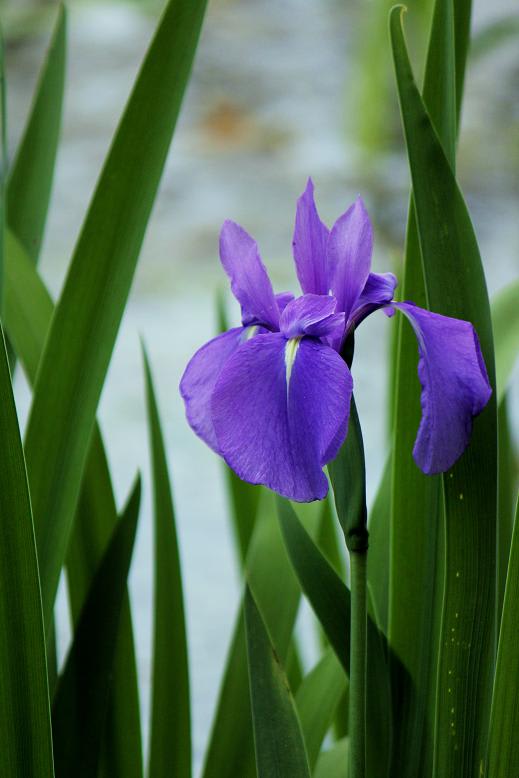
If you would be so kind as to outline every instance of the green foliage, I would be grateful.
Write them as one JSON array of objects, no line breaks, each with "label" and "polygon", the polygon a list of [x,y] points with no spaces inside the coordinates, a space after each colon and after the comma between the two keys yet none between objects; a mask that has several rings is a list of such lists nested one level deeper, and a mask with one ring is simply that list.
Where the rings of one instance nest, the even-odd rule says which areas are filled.
[{"label": "green foliage", "polygon": [[0,773],[6,776],[29,776],[36,775],[50,778],[54,775],[44,635],[38,569],[31,508],[23,454],[3,334],[0,328],[0,473],[0,516],[2,540],[0,547],[0,652],[2,667],[0,691]]},{"label": "green foliage", "polygon": [[149,774],[157,778],[170,775],[172,770],[177,778],[188,778],[191,774],[191,738],[188,659],[181,572],[174,511],[163,437],[150,367],[146,352],[143,348],[149,431],[153,478],[155,579],[154,596],[154,642],[152,704],[149,768]]},{"label": "green foliage", "polygon": [[52,721],[56,778],[65,778],[73,774],[81,778],[90,778],[97,775],[101,757],[105,722],[108,706],[113,664],[115,657],[119,622],[134,543],[140,504],[141,485],[138,477],[123,513],[114,530],[113,535],[93,580],[75,630],[72,645],[58,683],[53,703]]},{"label": "green foliage", "polygon": [[[456,176],[456,151],[471,19],[471,0],[409,3],[422,41],[432,12],[423,90],[417,88],[398,8],[390,13],[390,45],[386,37],[386,0],[373,4],[373,35],[365,46],[366,76],[373,89],[363,96],[375,140],[386,115],[378,99],[391,78],[383,62],[392,51],[412,183],[401,296],[438,312],[474,322],[495,394],[476,424],[469,449],[444,478],[423,476],[410,456],[420,416],[416,342],[406,324],[399,323],[394,345],[391,446],[376,499],[367,517],[362,433],[354,402],[347,441],[329,468],[333,496],[320,506],[295,506],[241,480],[226,467],[230,523],[236,538],[243,591],[202,769],[202,778],[345,778],[434,778],[499,778],[519,773],[517,738],[519,539],[516,505],[518,470],[510,424],[508,385],[519,349],[519,284],[514,282],[489,303],[476,239]],[[97,406],[191,68],[206,1],[169,0],[152,41],[103,168],[56,306],[40,277],[37,262],[44,233],[58,147],[64,88],[66,37],[65,10],[61,5],[24,131],[7,178],[5,79],[1,83],[0,279],[2,290],[0,341],[0,659],[0,774],[15,777],[141,778],[143,774],[140,709],[128,577],[140,506],[140,478],[119,516],[103,436],[96,419]],[[180,557],[166,447],[149,363],[144,353],[147,422],[150,442],[154,545],[154,634],[148,776],[192,776],[189,666]],[[65,571],[73,635],[63,667],[57,665],[53,617],[56,587]],[[8,360],[18,359],[34,393],[23,450],[18,425]],[[297,618],[303,596],[317,618],[321,652],[311,668],[301,659]],[[479,56],[516,31],[496,24],[477,39]],[[344,552],[336,534],[340,523],[351,554],[349,589]],[[220,298],[219,329],[228,327]]]},{"label": "green foliage", "polygon": [[256,758],[257,778],[284,778],[289,775],[295,778],[310,778],[310,774],[303,737],[288,682],[268,634],[267,629],[249,588],[247,586],[245,596],[245,617],[250,689]]}]

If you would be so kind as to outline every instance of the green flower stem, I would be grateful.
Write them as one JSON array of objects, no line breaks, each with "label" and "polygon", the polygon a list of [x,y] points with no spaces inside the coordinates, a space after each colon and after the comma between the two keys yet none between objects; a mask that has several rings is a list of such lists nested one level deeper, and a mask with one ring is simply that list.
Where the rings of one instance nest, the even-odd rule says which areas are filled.
[{"label": "green flower stem", "polygon": [[350,747],[349,751],[350,765],[349,778],[365,778],[366,772],[366,688],[367,644],[367,549],[362,551],[350,551],[351,591],[351,631],[349,709],[349,725]]}]

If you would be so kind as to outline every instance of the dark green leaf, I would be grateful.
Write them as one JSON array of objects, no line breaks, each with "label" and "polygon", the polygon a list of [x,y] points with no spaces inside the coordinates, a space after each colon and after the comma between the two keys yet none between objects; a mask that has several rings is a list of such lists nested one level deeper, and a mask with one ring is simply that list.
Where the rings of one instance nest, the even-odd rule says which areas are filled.
[{"label": "dark green leaf", "polygon": [[[475,422],[471,443],[464,455],[444,479],[446,544],[445,587],[441,633],[435,741],[435,772],[445,777],[476,774],[486,749],[489,703],[492,676],[496,596],[496,503],[497,465],[495,392],[486,409]],[[491,384],[495,387],[494,360],[489,305],[479,252],[470,219],[447,158],[431,123],[413,79],[401,26],[401,8],[395,8],[389,20],[400,101],[412,179],[418,232],[428,299],[432,309],[440,313],[472,321],[478,333]]]},{"label": "dark green leaf", "polygon": [[505,395],[499,404],[498,411],[499,482],[498,505],[498,621],[501,617],[502,605],[504,595],[514,522],[514,507],[518,477],[518,463],[515,455],[514,446],[511,435],[507,396]]},{"label": "dark green leaf", "polygon": [[65,73],[66,37],[66,18],[64,6],[60,4],[53,36],[40,75],[31,110],[17,151],[9,178],[7,194],[8,224],[33,261],[38,260],[50,198],[61,124]]},{"label": "dark green leaf", "polygon": [[[73,620],[76,623],[99,563],[107,547],[117,520],[117,514],[106,456],[100,431],[96,425],[93,434],[67,559],[68,588]],[[124,599],[120,623],[103,756],[104,773],[109,777],[138,778],[142,775],[140,716],[131,617],[127,594]],[[53,310],[53,303],[32,262],[19,242],[7,231],[5,319],[7,331],[31,385],[34,381]]]},{"label": "dark green leaf", "polygon": [[149,437],[152,460],[154,517],[154,634],[152,700],[149,764],[149,775],[157,778],[174,775],[178,778],[188,778],[191,774],[191,737],[188,658],[182,580],[174,510],[163,437],[151,372],[145,349],[143,349],[145,371]]},{"label": "dark green leaf", "polygon": [[96,409],[132,280],[145,229],[158,186],[192,62],[205,7],[205,0],[170,0],[146,57],[113,142],[76,247],[61,297],[56,307],[39,368],[26,432],[26,456],[35,520],[45,618],[49,623],[61,568],[64,561],[95,418]]},{"label": "dark green leaf", "polygon": [[[287,556],[276,517],[272,495],[264,489],[257,521],[247,557],[246,574],[255,597],[260,606],[278,655],[283,663],[287,663],[300,597],[300,589]],[[250,711],[244,626],[241,608],[228,657],[209,744],[206,751],[203,778],[254,778],[255,774],[251,716]],[[318,525],[319,513],[306,505],[305,520],[311,534],[316,534]]]},{"label": "dark green leaf", "polygon": [[24,460],[3,334],[0,327],[0,518],[1,528],[0,559],[0,653],[2,669],[0,681],[0,774],[4,776],[37,776],[43,778],[53,778],[53,768],[51,728],[42,610],[33,524]]},{"label": "dark green leaf", "polygon": [[258,778],[311,778],[302,734],[293,700],[285,673],[268,634],[267,629],[249,588],[247,586],[245,596],[245,617],[250,689],[257,773]]},{"label": "dark green leaf", "polygon": [[[278,499],[278,514],[285,544],[299,581],[336,654],[348,674],[350,664],[350,592],[330,566],[298,520],[288,502]],[[369,669],[367,699],[367,743],[368,775],[384,776],[388,773],[391,730],[389,691],[389,678],[384,643],[375,623],[368,617],[368,663]]]},{"label": "dark green leaf", "polygon": [[140,506],[140,479],[137,479],[126,507],[114,530],[112,537],[94,578],[74,633],[73,642],[58,684],[54,700],[52,719],[56,778],[68,778],[72,775],[82,778],[96,778],[99,766],[118,634],[119,621],[125,594]]},{"label": "dark green leaf", "polygon": [[364,451],[361,428],[353,395],[351,401],[348,434],[337,456],[328,466],[338,518],[344,533],[349,551],[365,551],[367,547],[367,533],[366,529],[367,521]]},{"label": "dark green leaf", "polygon": [[480,773],[492,778],[509,778],[519,774],[519,741],[517,734],[519,723],[519,702],[517,691],[519,684],[519,654],[517,640],[519,621],[519,500],[517,504],[501,623],[491,713],[488,753],[485,770]]}]

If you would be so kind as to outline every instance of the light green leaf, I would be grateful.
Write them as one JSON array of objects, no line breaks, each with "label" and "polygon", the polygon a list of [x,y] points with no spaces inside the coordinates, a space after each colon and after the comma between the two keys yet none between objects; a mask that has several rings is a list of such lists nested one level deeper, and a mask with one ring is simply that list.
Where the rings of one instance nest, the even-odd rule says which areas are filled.
[{"label": "light green leaf", "polygon": [[154,631],[152,699],[149,762],[149,775],[157,778],[174,775],[178,778],[188,778],[191,774],[191,736],[188,658],[182,580],[173,502],[163,437],[151,372],[146,352],[143,346],[148,417],[148,428],[152,461],[154,526]]},{"label": "light green leaf", "polygon": [[[277,520],[272,495],[264,489],[258,517],[248,553],[246,567],[246,575],[255,598],[260,606],[277,653],[283,665],[287,665],[295,621],[300,600],[300,589],[286,553]],[[242,610],[240,609],[227,661],[202,774],[203,778],[255,778],[254,753],[248,685],[245,637]],[[316,535],[320,513],[310,510],[305,511],[305,522],[311,534]]]},{"label": "light green leaf", "polygon": [[331,649],[327,649],[320,660],[312,670],[306,675],[296,693],[295,701],[305,742],[309,766],[312,770],[315,765],[324,739],[333,721],[334,716],[340,701],[348,687],[346,675],[335,654]]},{"label": "light green leaf", "polygon": [[[492,676],[496,595],[496,560],[497,456],[496,403],[495,392],[486,409],[475,422],[470,447],[444,479],[446,548],[445,581],[441,632],[435,736],[434,772],[447,778],[476,772],[486,750],[489,703]],[[400,101],[412,179],[418,232],[428,299],[431,309],[443,314],[472,321],[478,333],[491,384],[495,386],[493,346],[488,299],[478,248],[468,213],[450,166],[415,85],[406,49],[398,6],[390,16],[390,29]]]},{"label": "light green leaf", "polygon": [[349,738],[344,738],[339,741],[330,749],[321,753],[313,778],[348,778],[349,772]]},{"label": "light green leaf", "polygon": [[499,403],[501,401],[506,391],[511,374],[519,353],[519,279],[503,289],[493,298],[491,308],[495,347],[496,371],[496,381]]},{"label": "light green leaf", "polygon": [[258,778],[311,778],[303,738],[294,703],[283,668],[268,634],[267,629],[249,588],[247,586],[245,596],[245,617],[250,690],[257,772]]},{"label": "light green leaf", "polygon": [[140,478],[138,478],[94,578],[74,633],[73,642],[58,684],[53,704],[52,720],[56,778],[68,778],[72,775],[82,778],[95,778],[98,773],[118,632],[118,626],[126,589],[140,506]]},{"label": "light green leaf", "polygon": [[[117,520],[117,514],[109,470],[100,430],[96,425],[92,438],[67,559],[68,588],[73,621],[77,621],[96,570],[107,547]],[[122,607],[103,756],[103,768],[109,777],[141,778],[142,766],[140,715],[131,618],[127,594]],[[46,335],[53,312],[53,303],[33,263],[12,233],[7,231],[5,321],[10,340],[22,364],[30,384],[34,382]]]},{"label": "light green leaf", "polygon": [[205,0],[170,0],[151,44],[113,142],[77,244],[61,297],[55,311],[38,372],[26,435],[26,456],[35,520],[45,620],[50,621],[60,571],[63,564],[94,423],[97,405],[133,277],[140,248],[181,104],[199,34],[205,6]]},{"label": "light green leaf", "polygon": [[2,668],[0,684],[0,774],[4,776],[34,776],[50,778],[54,775],[53,766],[51,728],[42,610],[33,524],[24,460],[3,334],[0,327],[0,519],[2,540],[0,544],[0,657]]},{"label": "light green leaf", "polygon": [[8,224],[33,261],[37,261],[40,251],[51,191],[61,124],[65,74],[66,42],[66,16],[64,6],[60,4],[53,35],[40,74],[31,110],[10,173],[7,194]]},{"label": "light green leaf", "polygon": [[483,774],[489,778],[509,778],[519,774],[519,741],[517,734],[519,723],[519,699],[517,693],[519,685],[519,655],[517,639],[519,622],[519,500],[517,505],[500,630],[497,660],[492,701],[488,750],[488,756]]},{"label": "light green leaf", "polygon": [[[350,592],[330,566],[298,520],[287,501],[278,500],[278,512],[281,529],[289,556],[302,588],[309,601],[345,671],[349,674],[350,658]],[[384,643],[376,626],[368,616],[368,663],[369,671],[367,689],[367,775],[385,776],[389,771],[391,731],[391,710],[389,692],[389,676]]]}]

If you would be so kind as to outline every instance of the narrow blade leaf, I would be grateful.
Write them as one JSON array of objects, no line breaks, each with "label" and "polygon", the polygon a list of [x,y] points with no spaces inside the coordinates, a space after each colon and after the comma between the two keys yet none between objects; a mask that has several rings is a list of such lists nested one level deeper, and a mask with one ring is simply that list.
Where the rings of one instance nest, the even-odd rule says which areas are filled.
[{"label": "narrow blade leaf", "polygon": [[55,311],[39,369],[26,434],[26,456],[34,510],[45,619],[49,623],[61,568],[63,564],[94,423],[96,409],[134,273],[137,259],[175,125],[197,42],[206,1],[170,0],[151,44],[113,142],[76,247],[61,297]]},{"label": "narrow blade leaf", "polygon": [[0,680],[0,774],[7,776],[39,776],[50,778],[54,775],[52,749],[51,725],[42,611],[33,523],[23,454],[3,334],[0,327],[0,519],[2,540],[0,544],[0,657],[2,668]]},{"label": "narrow blade leaf", "polygon": [[149,775],[159,778],[173,774],[179,778],[188,778],[191,774],[191,737],[188,656],[181,571],[174,510],[165,449],[157,403],[148,358],[143,347],[148,417],[148,427],[152,460],[154,523],[154,562],[155,574],[154,597],[154,632],[152,700],[149,762]]},{"label": "narrow blade leaf", "polygon": [[140,479],[137,480],[123,514],[119,520],[91,587],[74,634],[73,642],[55,694],[52,718],[56,777],[67,778],[72,775],[82,778],[96,778],[101,756],[101,748],[105,725],[121,610],[125,595],[140,506]]},{"label": "narrow blade leaf", "polygon": [[60,4],[54,31],[40,75],[31,110],[13,164],[8,183],[7,198],[8,224],[33,261],[38,261],[51,192],[61,124],[66,62],[66,15],[64,6]]},{"label": "narrow blade leaf", "polygon": [[302,734],[295,707],[286,676],[271,642],[264,622],[248,586],[245,595],[245,617],[250,689],[256,758],[257,778],[311,778]]}]

